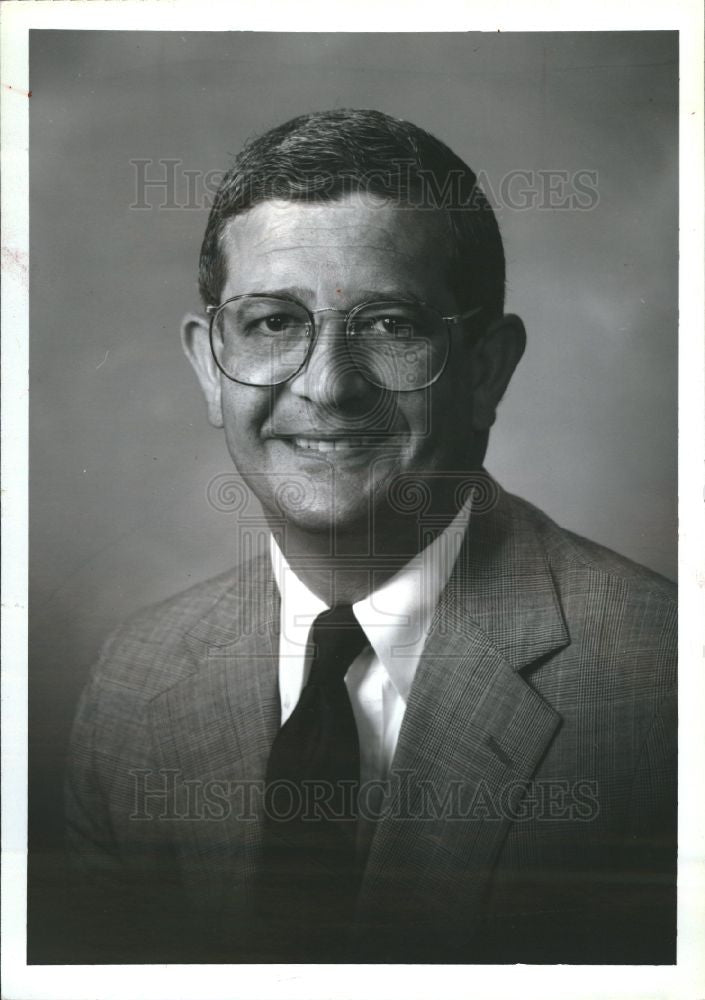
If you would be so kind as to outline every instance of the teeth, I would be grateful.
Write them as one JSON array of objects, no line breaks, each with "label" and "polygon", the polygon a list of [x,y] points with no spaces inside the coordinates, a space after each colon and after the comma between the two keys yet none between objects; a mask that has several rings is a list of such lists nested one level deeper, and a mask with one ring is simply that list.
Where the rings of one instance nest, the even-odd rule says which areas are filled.
[{"label": "teeth", "polygon": [[301,438],[293,438],[294,442],[297,447],[307,450],[312,450],[320,452],[342,451],[364,446],[368,446],[373,443],[374,439],[364,438],[319,439]]}]

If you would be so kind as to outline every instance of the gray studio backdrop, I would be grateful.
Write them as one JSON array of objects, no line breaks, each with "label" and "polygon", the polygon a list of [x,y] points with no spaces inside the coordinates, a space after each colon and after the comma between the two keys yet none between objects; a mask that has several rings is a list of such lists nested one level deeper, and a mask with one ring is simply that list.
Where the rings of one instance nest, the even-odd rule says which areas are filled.
[{"label": "gray studio backdrop", "polygon": [[[489,182],[505,240],[508,265],[508,308],[523,315],[529,348],[499,413],[486,464],[505,487],[530,499],[561,523],[672,577],[676,574],[677,151],[677,36],[673,33],[494,34],[313,34],[32,31],[30,40],[31,262],[31,718],[32,811],[38,914],[42,907],[41,859],[59,845],[61,767],[68,728],[80,686],[105,634],[129,613],[236,563],[234,518],[207,503],[208,481],[231,468],[221,434],[209,428],[196,381],[181,354],[178,332],[181,313],[197,304],[196,267],[207,211],[207,188],[247,137],[302,112],[327,107],[373,107],[416,122],[444,140]],[[171,170],[174,187],[139,189],[139,180],[166,178]],[[34,942],[42,959],[41,916],[35,918]]]}]

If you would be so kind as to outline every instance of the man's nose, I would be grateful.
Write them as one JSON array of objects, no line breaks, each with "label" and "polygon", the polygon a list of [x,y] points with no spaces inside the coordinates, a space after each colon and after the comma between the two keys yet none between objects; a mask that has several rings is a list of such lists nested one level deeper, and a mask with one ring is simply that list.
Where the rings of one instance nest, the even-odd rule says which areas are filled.
[{"label": "man's nose", "polygon": [[344,315],[326,312],[316,315],[316,327],[314,343],[305,366],[289,383],[289,388],[295,395],[320,405],[338,407],[344,403],[368,394],[372,387],[352,361],[347,350]]}]

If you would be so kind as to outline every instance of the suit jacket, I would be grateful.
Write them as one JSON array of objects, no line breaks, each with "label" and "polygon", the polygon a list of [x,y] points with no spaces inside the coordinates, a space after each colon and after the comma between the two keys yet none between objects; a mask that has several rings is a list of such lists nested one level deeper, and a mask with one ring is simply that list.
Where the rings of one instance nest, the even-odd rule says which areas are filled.
[{"label": "suit jacket", "polygon": [[[675,689],[676,605],[672,583],[559,527],[529,504],[503,493],[493,510],[473,515],[459,559],[437,607],[408,703],[393,764],[394,775],[372,840],[345,960],[370,962],[675,962]],[[266,555],[138,615],[111,636],[82,696],[74,727],[67,788],[68,837],[74,868],[85,886],[73,906],[85,915],[79,938],[87,961],[275,961],[292,958],[285,945],[297,915],[263,911],[258,894],[262,804],[258,793],[279,721],[277,674],[279,597]]]}]

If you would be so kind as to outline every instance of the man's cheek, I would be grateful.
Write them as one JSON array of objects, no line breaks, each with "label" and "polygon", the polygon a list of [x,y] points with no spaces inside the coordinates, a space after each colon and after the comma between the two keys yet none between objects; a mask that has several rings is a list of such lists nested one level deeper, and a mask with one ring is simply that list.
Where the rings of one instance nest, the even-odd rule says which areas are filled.
[{"label": "man's cheek", "polygon": [[226,397],[223,404],[223,410],[226,436],[229,445],[239,451],[245,448],[261,447],[262,443],[260,432],[266,418],[266,411],[260,414],[257,408],[247,404],[247,400],[240,400]]}]

